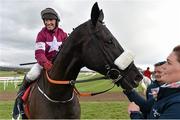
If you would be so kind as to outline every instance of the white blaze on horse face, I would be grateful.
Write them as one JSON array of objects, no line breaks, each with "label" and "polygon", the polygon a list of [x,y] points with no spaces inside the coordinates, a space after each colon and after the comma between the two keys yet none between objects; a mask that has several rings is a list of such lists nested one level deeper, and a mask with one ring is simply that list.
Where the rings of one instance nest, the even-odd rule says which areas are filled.
[{"label": "white blaze on horse face", "polygon": [[124,51],[114,62],[114,64],[118,66],[119,69],[124,70],[129,66],[131,62],[133,62],[135,55],[130,51]]}]

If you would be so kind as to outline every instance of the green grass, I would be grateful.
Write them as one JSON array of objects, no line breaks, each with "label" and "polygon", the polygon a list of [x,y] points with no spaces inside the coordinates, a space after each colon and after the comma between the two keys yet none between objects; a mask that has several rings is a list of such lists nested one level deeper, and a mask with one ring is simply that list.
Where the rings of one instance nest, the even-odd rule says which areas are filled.
[{"label": "green grass", "polygon": [[81,102],[81,113],[82,111],[81,118],[84,119],[128,119],[129,117],[129,115],[127,113],[127,108],[128,102],[126,101],[122,101],[120,102]]},{"label": "green grass", "polygon": [[[19,83],[15,83],[13,81],[9,82],[8,83],[6,82],[0,82],[0,93],[6,91],[7,92],[16,92],[18,89],[18,84],[21,84],[18,82]],[[21,76],[23,79],[22,75],[23,77],[23,74],[17,74],[17,72],[13,71],[0,71],[0,77],[17,77]],[[4,89],[5,86],[5,90]]]},{"label": "green grass", "polygon": [[[0,93],[3,92],[16,92],[19,88],[19,87],[17,84],[11,83],[6,84],[8,83],[3,84],[5,83],[0,83]],[[19,82],[18,84],[20,84]]]},{"label": "green grass", "polygon": [[13,71],[0,71],[0,77],[5,77],[18,76],[23,74],[17,74],[17,72]]},{"label": "green grass", "polygon": [[[128,102],[126,101],[122,101],[118,102],[80,102],[81,106],[81,119],[129,119],[129,117],[127,113],[127,106]],[[12,107],[14,103],[13,101],[0,101],[0,119],[11,119]]]},{"label": "green grass", "polygon": [[11,119],[12,108],[14,103],[13,101],[0,101],[0,119]]}]

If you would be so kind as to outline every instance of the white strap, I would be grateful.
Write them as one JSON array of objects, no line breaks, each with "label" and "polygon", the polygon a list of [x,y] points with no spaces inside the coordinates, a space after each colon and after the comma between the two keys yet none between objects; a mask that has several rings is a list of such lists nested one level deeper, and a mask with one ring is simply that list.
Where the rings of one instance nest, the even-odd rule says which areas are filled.
[{"label": "white strap", "polygon": [[71,101],[72,99],[73,101],[74,96],[74,92],[72,93],[72,97],[70,99],[63,101],[61,101],[53,100],[46,95],[40,88],[38,85],[38,90],[50,101],[56,103],[66,103]]}]

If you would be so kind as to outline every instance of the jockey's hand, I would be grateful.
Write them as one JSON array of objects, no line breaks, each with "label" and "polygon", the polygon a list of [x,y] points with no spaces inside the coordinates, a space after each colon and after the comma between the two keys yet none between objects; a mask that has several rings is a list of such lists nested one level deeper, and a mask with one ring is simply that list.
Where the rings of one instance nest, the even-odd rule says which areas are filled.
[{"label": "jockey's hand", "polygon": [[44,62],[43,68],[44,66],[44,69],[48,71],[49,70],[52,68],[53,64],[49,61],[48,60],[45,64]]}]

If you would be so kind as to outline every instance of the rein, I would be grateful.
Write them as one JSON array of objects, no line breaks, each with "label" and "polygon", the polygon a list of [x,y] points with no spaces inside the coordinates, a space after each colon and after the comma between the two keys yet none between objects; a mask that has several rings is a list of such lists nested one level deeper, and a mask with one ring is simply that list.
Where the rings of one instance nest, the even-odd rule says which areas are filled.
[{"label": "rein", "polygon": [[96,81],[107,79],[107,77],[103,77],[105,76],[96,78],[85,80],[77,80],[79,81],[71,80],[69,81],[65,80],[67,81],[63,80],[54,80],[50,78],[47,71],[45,71],[46,76],[48,80],[48,82],[53,83],[51,84],[66,85],[72,85],[74,88],[74,92],[80,96],[92,96],[104,93],[112,89],[113,87],[114,89],[115,84],[111,87],[103,91],[91,93],[80,93],[76,87],[74,85],[77,83],[82,83]]},{"label": "rein", "polygon": [[49,82],[53,84],[60,84],[58,85],[66,84],[75,85],[77,83],[82,83],[95,81],[99,80],[97,81],[107,79],[107,77],[105,77],[105,76],[91,79],[85,80],[77,80],[79,81],[72,80],[68,81],[70,80],[54,80],[50,78],[46,70],[45,72],[46,76]]}]

